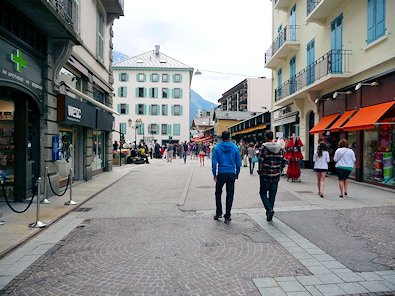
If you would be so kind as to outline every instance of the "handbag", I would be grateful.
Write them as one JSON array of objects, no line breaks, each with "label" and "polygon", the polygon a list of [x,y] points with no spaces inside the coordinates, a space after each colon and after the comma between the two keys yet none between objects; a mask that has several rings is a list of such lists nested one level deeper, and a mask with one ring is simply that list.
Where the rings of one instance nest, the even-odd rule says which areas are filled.
[{"label": "handbag", "polygon": [[258,161],[258,157],[257,156],[253,156],[251,160],[253,164],[254,163],[257,163]]}]

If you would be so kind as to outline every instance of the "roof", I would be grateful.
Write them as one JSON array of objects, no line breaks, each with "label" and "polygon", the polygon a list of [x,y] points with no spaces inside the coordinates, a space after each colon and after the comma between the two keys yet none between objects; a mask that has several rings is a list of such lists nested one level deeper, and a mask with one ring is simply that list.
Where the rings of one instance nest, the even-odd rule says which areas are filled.
[{"label": "roof", "polygon": [[261,114],[261,112],[257,112],[239,111],[229,111],[215,110],[213,119],[220,119],[239,120],[245,120],[250,118],[258,114]]},{"label": "roof", "polygon": [[113,69],[128,68],[150,68],[183,69],[193,71],[193,67],[191,67],[176,60],[166,55],[159,51],[157,55],[155,53],[155,49],[150,51],[125,60],[113,64]]},{"label": "roof", "polygon": [[193,121],[193,125],[198,126],[209,126],[214,124],[214,122],[208,117],[201,117],[199,118],[194,118]]}]

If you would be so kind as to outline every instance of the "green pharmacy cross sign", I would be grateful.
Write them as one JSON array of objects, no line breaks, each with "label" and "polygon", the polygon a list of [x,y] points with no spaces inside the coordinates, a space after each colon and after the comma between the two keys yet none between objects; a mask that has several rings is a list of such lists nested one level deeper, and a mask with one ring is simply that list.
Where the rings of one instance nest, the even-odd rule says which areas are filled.
[{"label": "green pharmacy cross sign", "polygon": [[27,61],[22,58],[22,52],[18,49],[16,49],[16,54],[12,53],[11,54],[11,61],[15,63],[16,65],[16,70],[19,72],[23,71],[22,70],[22,68],[27,68]]}]

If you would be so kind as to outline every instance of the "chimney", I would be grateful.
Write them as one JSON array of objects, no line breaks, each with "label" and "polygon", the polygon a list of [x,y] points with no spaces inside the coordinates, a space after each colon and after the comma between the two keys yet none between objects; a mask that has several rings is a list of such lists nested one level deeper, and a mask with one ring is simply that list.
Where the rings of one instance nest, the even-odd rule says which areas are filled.
[{"label": "chimney", "polygon": [[155,45],[155,55],[158,56],[159,56],[159,53],[160,45]]}]

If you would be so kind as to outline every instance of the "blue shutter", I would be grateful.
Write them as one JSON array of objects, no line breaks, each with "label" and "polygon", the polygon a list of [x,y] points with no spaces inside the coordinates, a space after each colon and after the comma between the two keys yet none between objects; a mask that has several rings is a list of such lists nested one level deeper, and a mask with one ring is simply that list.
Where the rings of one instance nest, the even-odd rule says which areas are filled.
[{"label": "blue shutter", "polygon": [[119,81],[121,81],[121,77],[122,75],[121,74],[123,73],[119,73],[118,78]]},{"label": "blue shutter", "polygon": [[127,87],[124,87],[124,97],[127,97]]},{"label": "blue shutter", "polygon": [[165,108],[165,116],[169,115],[168,114],[168,106],[166,103]]},{"label": "blue shutter", "polygon": [[375,0],[368,0],[368,19],[367,38],[367,42],[369,43],[375,40]]},{"label": "blue shutter", "polygon": [[174,116],[174,105],[172,105],[171,108],[171,115]]},{"label": "blue shutter", "polygon": [[184,106],[180,105],[180,116],[184,115],[183,114],[183,107]]},{"label": "blue shutter", "polygon": [[136,98],[140,97],[139,96],[139,89],[137,86],[135,92]]},{"label": "blue shutter", "polygon": [[135,114],[138,115],[138,104],[135,104]]},{"label": "blue shutter", "polygon": [[180,89],[180,98],[183,98],[183,91],[184,90]]},{"label": "blue shutter", "polygon": [[144,72],[143,76],[143,78],[144,76],[143,81],[146,82],[146,74]]},{"label": "blue shutter", "polygon": [[158,89],[156,86],[154,89],[154,98],[158,98]]},{"label": "blue shutter", "polygon": [[129,104],[126,104],[126,114],[129,114]]},{"label": "blue shutter", "polygon": [[376,0],[376,33],[375,35],[376,39],[384,35],[385,31],[385,0]]},{"label": "blue shutter", "polygon": [[180,133],[180,124],[174,124],[173,127],[173,131],[174,135],[178,135],[179,137]]},{"label": "blue shutter", "polygon": [[181,73],[180,75],[180,83],[182,83],[182,82],[183,77]]},{"label": "blue shutter", "polygon": [[120,133],[125,134],[126,134],[126,123],[120,123]]},{"label": "blue shutter", "polygon": [[117,104],[117,112],[120,113],[121,113],[121,104]]},{"label": "blue shutter", "polygon": [[152,105],[149,105],[149,115],[152,115]]},{"label": "blue shutter", "polygon": [[146,106],[144,103],[143,108],[143,114],[146,115],[147,113]]},{"label": "blue shutter", "polygon": [[118,97],[121,97],[121,87],[118,87]]},{"label": "blue shutter", "polygon": [[171,126],[169,123],[167,126],[167,135],[171,136],[172,135],[171,130]]},{"label": "blue shutter", "polygon": [[126,81],[130,80],[129,79],[129,75],[130,74],[126,73]]}]

